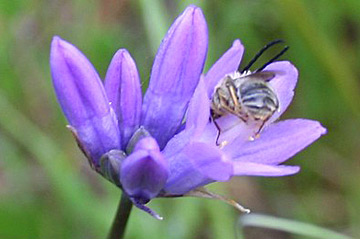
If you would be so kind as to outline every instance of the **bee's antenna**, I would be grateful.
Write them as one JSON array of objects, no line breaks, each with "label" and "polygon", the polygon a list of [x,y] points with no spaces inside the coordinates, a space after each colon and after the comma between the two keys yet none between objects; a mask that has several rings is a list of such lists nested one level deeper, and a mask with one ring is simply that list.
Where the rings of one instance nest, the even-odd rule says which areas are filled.
[{"label": "bee's antenna", "polygon": [[[246,71],[248,71],[251,67],[258,59],[264,52],[274,45],[281,43],[285,42],[284,41],[280,39],[279,39],[271,42],[264,46],[253,58],[242,71],[239,67],[239,71],[242,73],[244,73]],[[281,52],[275,57],[272,59],[270,63],[266,63],[265,66],[261,67],[262,70],[264,68],[273,61],[275,60],[283,54],[284,54],[288,47],[287,46],[285,51],[285,49]],[[259,71],[258,69],[257,71]]]},{"label": "bee's antenna", "polygon": [[256,70],[256,72],[260,72],[261,71],[270,64],[276,60],[286,52],[289,48],[289,46],[285,46],[284,49],[275,56],[261,67],[260,68]]}]

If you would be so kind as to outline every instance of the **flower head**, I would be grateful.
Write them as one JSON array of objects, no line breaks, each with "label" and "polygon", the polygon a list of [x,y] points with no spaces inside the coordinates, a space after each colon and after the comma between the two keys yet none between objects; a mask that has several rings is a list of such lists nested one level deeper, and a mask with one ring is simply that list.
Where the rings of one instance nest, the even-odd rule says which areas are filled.
[{"label": "flower head", "polygon": [[93,168],[105,177],[123,189],[136,206],[156,216],[145,204],[154,197],[181,196],[199,187],[215,181],[225,181],[236,175],[277,176],[297,173],[300,167],[279,165],[311,143],[326,131],[318,122],[301,119],[273,123],[285,110],[292,99],[297,77],[297,69],[288,62],[275,62],[266,68],[273,70],[279,70],[284,73],[275,77],[270,83],[275,90],[280,102],[280,111],[274,114],[265,127],[260,138],[253,141],[248,140],[253,128],[232,115],[219,118],[219,123],[223,130],[220,137],[220,141],[226,141],[227,145],[216,145],[217,129],[210,120],[210,102],[214,88],[225,76],[237,70],[243,54],[243,47],[239,40],[217,61],[205,76],[201,76],[206,56],[208,43],[207,27],[202,11],[197,6],[189,6],[175,21],[164,38],[156,55],[152,69],[149,86],[144,96],[141,95],[140,79],[135,62],[125,48],[117,51],[110,64],[103,84],[92,65],[76,47],[58,37],[54,37],[51,47],[50,64],[55,92],[73,133]]},{"label": "flower head", "polygon": [[[319,122],[305,119],[293,119],[276,122],[289,105],[292,100],[298,76],[298,70],[288,61],[280,61],[269,64],[263,71],[281,72],[268,82],[274,90],[279,100],[279,108],[266,123],[260,137],[254,139],[253,137],[258,128],[250,123],[245,123],[235,115],[229,114],[217,119],[217,123],[222,130],[218,141],[227,143],[216,145],[218,130],[213,121],[209,123],[210,111],[210,102],[217,84],[228,75],[237,72],[244,50],[240,40],[235,40],[231,48],[213,65],[205,76],[200,81],[190,105],[185,129],[168,143],[175,148],[183,142],[188,142],[178,150],[170,162],[170,175],[165,188],[166,194],[184,194],[196,188],[215,181],[226,181],[233,176],[284,176],[294,174],[300,171],[300,166],[280,165],[323,135],[327,130],[321,126]],[[169,151],[165,150],[165,156],[174,150],[169,146]],[[201,152],[199,155],[193,152]]]}]

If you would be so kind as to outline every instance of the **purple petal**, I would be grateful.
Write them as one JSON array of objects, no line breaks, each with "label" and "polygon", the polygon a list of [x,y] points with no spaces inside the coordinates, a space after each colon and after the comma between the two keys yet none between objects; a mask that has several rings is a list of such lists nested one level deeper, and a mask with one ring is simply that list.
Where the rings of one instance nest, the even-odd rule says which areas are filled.
[{"label": "purple petal", "polygon": [[165,147],[163,151],[162,151],[166,158],[168,159],[174,156],[182,151],[188,143],[194,141],[194,136],[193,138],[194,131],[192,130],[184,130],[182,131],[171,138]]},{"label": "purple petal", "polygon": [[114,56],[108,69],[105,80],[105,88],[109,101],[117,116],[122,142],[122,148],[125,148],[135,129],[137,129],[140,122],[142,98],[139,74],[138,73],[135,62],[126,49],[119,49]]},{"label": "purple petal", "polygon": [[56,94],[63,111],[70,124],[75,130],[78,137],[82,145],[91,156],[97,166],[101,155],[112,149],[119,149],[120,142],[116,117],[108,102],[101,80],[92,65],[82,53],[74,46],[58,37],[54,37],[51,46],[50,63],[53,82]]},{"label": "purple petal", "polygon": [[270,84],[274,89],[278,97],[280,105],[280,109],[279,112],[275,112],[273,116],[269,120],[266,124],[273,122],[283,114],[288,107],[292,100],[294,95],[294,89],[295,89],[298,77],[298,72],[295,66],[288,61],[278,61],[280,62],[275,62],[266,67],[263,71],[272,71],[279,72],[270,82]]},{"label": "purple petal", "polygon": [[165,187],[165,191],[170,194],[181,195],[191,190],[214,181],[228,181],[233,172],[232,163],[229,162],[224,154],[216,147],[203,143],[189,143],[182,152],[175,155],[174,157],[168,158],[170,162],[170,175]]},{"label": "purple petal", "polygon": [[295,174],[299,172],[300,168],[301,167],[295,166],[283,166],[285,165],[278,166],[261,164],[257,163],[247,162],[235,162],[234,165],[234,176],[265,176],[269,177],[274,176],[283,176]]},{"label": "purple petal", "polygon": [[210,107],[203,78],[202,76],[196,89],[193,97],[190,102],[187,116],[186,125],[185,129],[171,138],[165,147],[163,151],[167,158],[169,158],[180,152],[187,144],[199,138],[207,126],[209,119],[209,111]]},{"label": "purple petal", "polygon": [[198,168],[201,173],[214,180],[219,181],[225,181],[229,180],[230,176],[230,172],[232,171],[232,167],[225,155],[216,147],[209,145],[205,143],[192,143],[185,148],[184,153],[190,158],[193,165]]},{"label": "purple petal", "polygon": [[232,47],[225,52],[215,63],[210,69],[206,75],[205,80],[205,81],[207,85],[208,92],[208,96],[210,99],[212,95],[215,87],[221,79],[223,79],[225,75],[235,72],[238,69],[243,55],[244,49],[243,45],[242,45],[240,40],[236,39],[233,43]]},{"label": "purple petal", "polygon": [[135,147],[134,152],[123,161],[121,167],[120,180],[124,190],[131,197],[139,199],[145,203],[152,198],[156,197],[165,184],[168,177],[168,164],[164,157],[160,151],[155,139],[147,137],[140,140]]},{"label": "purple petal", "polygon": [[197,137],[198,136],[202,133],[206,126],[209,121],[210,113],[210,102],[207,96],[206,86],[205,85],[203,77],[201,77],[201,78],[198,85],[196,89],[193,97],[190,102],[187,116],[186,125],[186,130],[193,130],[193,137]]},{"label": "purple petal", "polygon": [[[219,118],[215,120],[221,130],[218,141],[218,143],[227,143],[231,142],[236,139],[238,140],[240,139],[247,140],[257,132],[251,125],[246,124],[240,119],[236,115],[229,114]],[[201,141],[215,144],[216,139],[218,134],[218,130],[213,122],[207,124],[205,129],[201,137]]]},{"label": "purple petal", "polygon": [[326,129],[321,126],[319,122],[305,119],[294,119],[279,122],[271,125],[263,131],[259,138],[253,141],[245,141],[242,139],[238,139],[234,141],[229,145],[224,148],[225,152],[231,155],[235,162],[250,162],[273,165],[279,164],[285,161],[315,141],[322,135],[326,133]]},{"label": "purple petal", "polygon": [[147,129],[158,142],[161,148],[165,147],[166,142],[171,138],[179,127],[183,118],[188,104],[198,83],[204,64],[206,56],[208,43],[207,26],[203,15],[200,8],[193,6],[189,6],[176,20],[169,30],[161,44],[155,59],[148,89],[144,97],[142,125]]},{"label": "purple petal", "polygon": [[63,40],[59,37],[55,36],[52,42],[50,59],[51,71],[54,85],[59,101],[67,118],[72,126],[82,125],[83,121],[95,115],[100,117],[108,114],[109,110],[108,102],[105,101],[106,97],[103,86],[97,73],[90,62],[87,59],[75,46]]}]

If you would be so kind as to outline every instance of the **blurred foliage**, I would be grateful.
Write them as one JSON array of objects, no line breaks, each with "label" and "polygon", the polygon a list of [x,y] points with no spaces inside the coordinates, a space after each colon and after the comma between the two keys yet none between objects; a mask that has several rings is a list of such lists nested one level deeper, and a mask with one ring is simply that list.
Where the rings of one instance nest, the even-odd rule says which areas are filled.
[{"label": "blurred foliage", "polygon": [[240,217],[239,222],[239,226],[243,228],[248,227],[252,227],[269,228],[292,233],[312,238],[323,239],[351,239],[349,236],[343,235],[333,231],[319,227],[314,225],[287,219],[279,218],[271,216],[253,213],[251,214],[247,214]]},{"label": "blurred foliage", "polygon": [[[356,0],[271,0],[184,1],[178,0],[132,0],[0,0],[0,238],[104,238],[111,224],[120,195],[119,190],[92,171],[78,149],[71,135],[65,128],[66,122],[57,103],[51,84],[48,61],[50,41],[54,35],[59,35],[79,47],[94,64],[100,75],[104,75],[112,56],[118,48],[127,48],[135,58],[146,89],[154,54],[171,21],[190,3],[201,6],[207,19],[210,37],[207,69],[232,43],[234,39],[240,38],[246,48],[244,62],[248,61],[261,47],[271,40],[280,38],[285,40],[290,49],[284,58],[291,60],[299,69],[300,77],[293,104],[283,118],[309,118],[318,120],[328,128],[328,134],[318,142],[295,157],[290,163],[302,166],[301,173],[292,177],[276,178],[235,178],[227,183],[211,185],[211,189],[235,199],[254,211],[299,220],[328,228],[360,239],[360,136],[360,108],[359,69],[360,49],[360,1]],[[135,208],[132,213],[126,238],[236,238],[238,213],[232,208],[217,201],[186,198],[174,199],[155,199],[150,205],[166,219],[158,222]],[[284,233],[250,228],[245,230],[245,238],[301,238]],[[272,55],[264,55],[263,62]]]}]

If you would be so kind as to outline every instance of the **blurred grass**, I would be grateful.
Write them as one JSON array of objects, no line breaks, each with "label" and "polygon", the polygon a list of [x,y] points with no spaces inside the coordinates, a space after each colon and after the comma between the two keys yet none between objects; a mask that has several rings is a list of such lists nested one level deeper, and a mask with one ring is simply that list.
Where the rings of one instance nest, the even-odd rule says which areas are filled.
[{"label": "blurred grass", "polygon": [[309,224],[292,220],[279,218],[265,215],[257,214],[248,214],[240,217],[239,223],[241,227],[258,227],[267,228],[284,231],[291,233],[296,234],[303,236],[312,238],[325,239],[350,239],[350,237],[334,232],[333,231]]},{"label": "blurred grass", "polygon": [[[332,229],[360,239],[360,166],[359,111],[360,7],[358,0],[334,1],[287,0],[223,1],[210,0],[204,1],[170,1],[62,0],[0,0],[0,221],[0,238],[102,238],[106,235],[121,193],[114,187],[90,170],[85,159],[78,150],[70,134],[65,128],[66,123],[53,94],[48,65],[49,45],[53,35],[59,35],[79,47],[93,63],[101,76],[105,75],[107,66],[116,50],[120,48],[127,48],[135,59],[145,86],[150,74],[151,64],[159,43],[173,20],[187,5],[192,3],[201,6],[208,23],[210,43],[206,70],[231,45],[234,39],[240,38],[246,48],[244,62],[248,61],[261,47],[271,40],[280,38],[285,40],[291,48],[284,58],[292,61],[299,68],[300,76],[295,99],[285,118],[295,117],[312,118],[320,121],[327,127],[329,133],[313,146],[298,155],[290,163],[302,165],[302,172],[296,176],[283,178],[235,179],[228,183],[211,185],[212,189],[234,198],[254,211],[298,220]],[[129,223],[128,238],[235,238],[237,211],[216,201],[184,198],[179,199],[156,199],[150,205],[166,218],[163,222],[156,221],[138,210],[134,210]],[[271,231],[259,232],[255,230],[245,230],[245,238],[289,238],[289,236]]]}]

